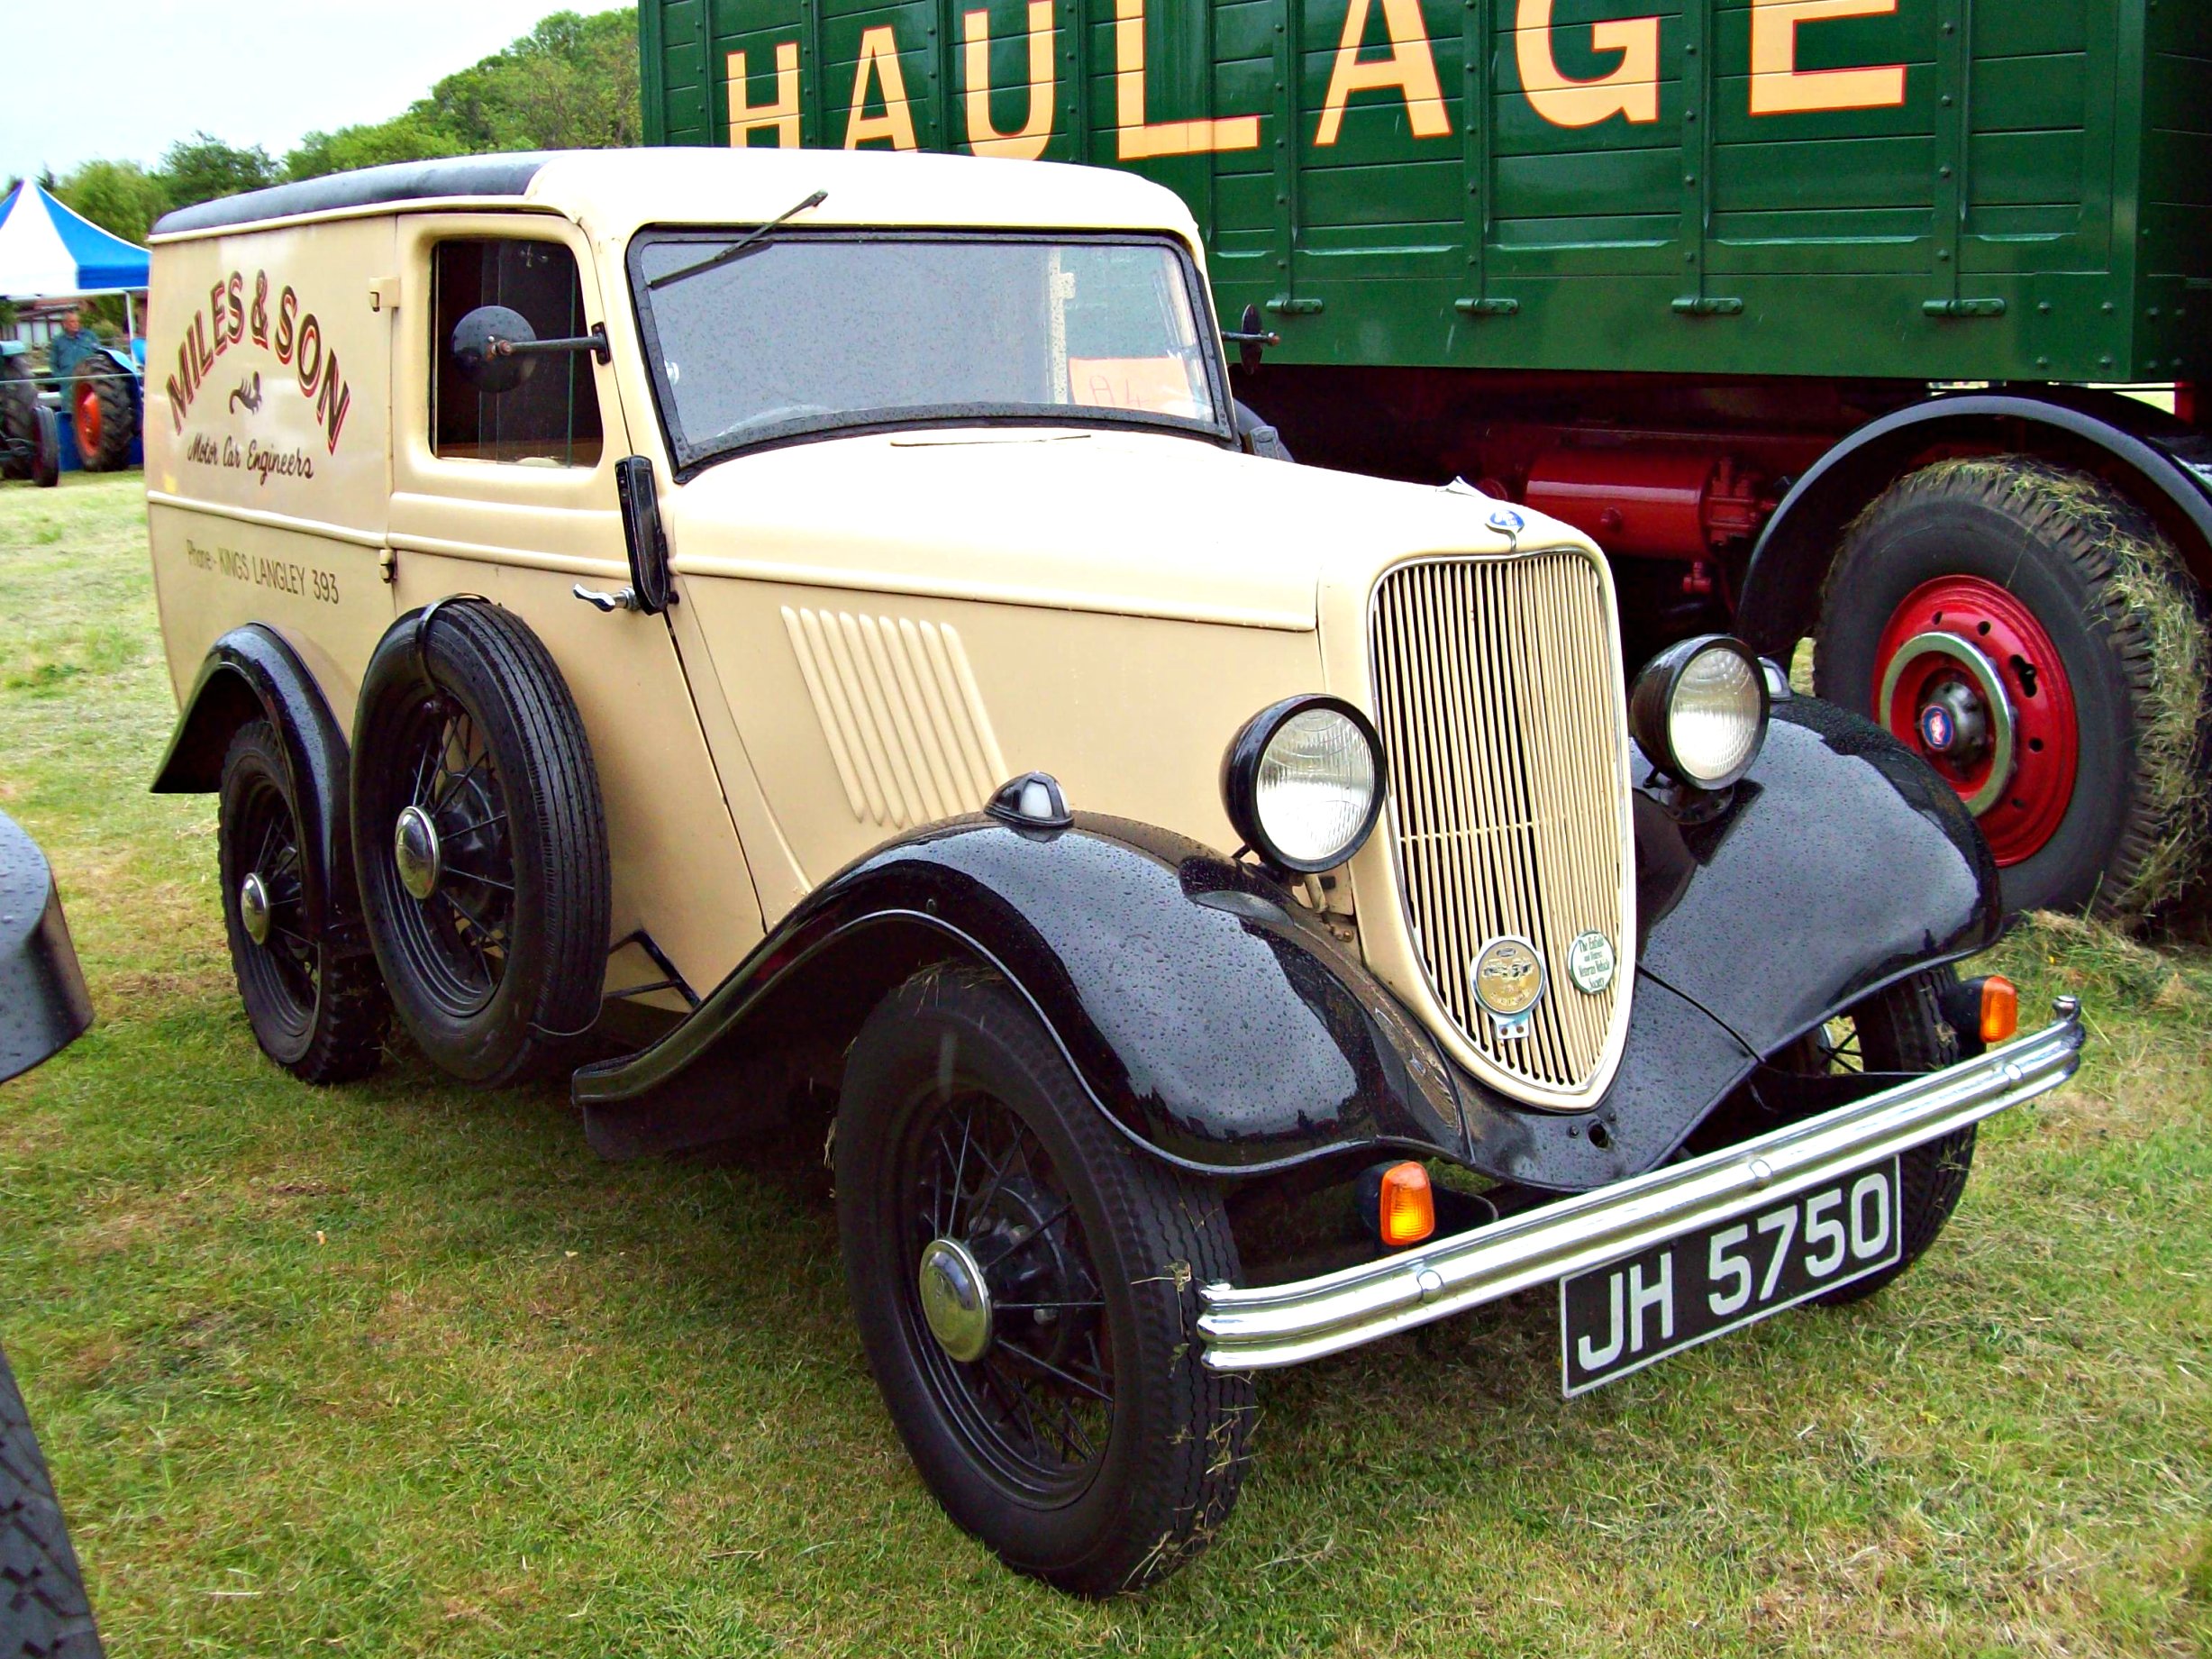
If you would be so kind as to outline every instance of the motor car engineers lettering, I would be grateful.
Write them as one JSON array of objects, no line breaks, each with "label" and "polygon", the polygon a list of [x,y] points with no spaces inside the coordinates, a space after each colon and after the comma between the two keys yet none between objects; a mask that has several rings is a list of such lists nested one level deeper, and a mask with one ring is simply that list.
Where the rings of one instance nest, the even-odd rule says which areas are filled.
[{"label": "motor car engineers lettering", "polygon": [[196,312],[181,337],[176,372],[167,378],[165,387],[177,432],[182,434],[193,401],[227,350],[248,342],[274,353],[278,363],[291,369],[300,396],[314,403],[316,421],[323,427],[331,454],[336,452],[351,399],[337,351],[326,346],[320,320],[312,310],[304,314],[295,288],[284,285],[271,307],[269,278],[266,271],[256,271],[250,302],[242,272],[235,270],[210,289],[208,306]]}]

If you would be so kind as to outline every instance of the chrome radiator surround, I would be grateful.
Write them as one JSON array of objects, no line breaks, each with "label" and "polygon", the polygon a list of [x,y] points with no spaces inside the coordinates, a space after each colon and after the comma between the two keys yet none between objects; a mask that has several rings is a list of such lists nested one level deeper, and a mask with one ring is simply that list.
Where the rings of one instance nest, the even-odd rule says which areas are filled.
[{"label": "chrome radiator surround", "polygon": [[1729,1148],[1674,1164],[1385,1259],[1297,1282],[1249,1289],[1217,1283],[1202,1287],[1199,1330],[1205,1364],[1221,1372],[1288,1366],[1336,1353],[1623,1258],[1695,1227],[1714,1224],[1957,1130],[2054,1089],[2075,1074],[2085,1036],[2077,999],[2060,998],[2053,1025],[1974,1058]]},{"label": "chrome radiator surround", "polygon": [[[1609,1087],[1625,1042],[1634,967],[1634,880],[1625,697],[1613,588],[1601,557],[1571,545],[1488,556],[1434,557],[1397,565],[1378,579],[1368,598],[1365,641],[1371,712],[1383,736],[1391,783],[1375,857],[1354,871],[1364,889],[1385,885],[1384,903],[1361,897],[1362,942],[1370,965],[1415,1011],[1454,1060],[1483,1081],[1526,1105],[1560,1111],[1588,1110]],[[1522,1035],[1504,1036],[1467,983],[1474,961],[1488,943],[1508,935],[1534,943],[1550,981]],[[1567,957],[1584,932],[1603,934],[1614,957],[1611,983],[1594,996],[1570,982]]]}]

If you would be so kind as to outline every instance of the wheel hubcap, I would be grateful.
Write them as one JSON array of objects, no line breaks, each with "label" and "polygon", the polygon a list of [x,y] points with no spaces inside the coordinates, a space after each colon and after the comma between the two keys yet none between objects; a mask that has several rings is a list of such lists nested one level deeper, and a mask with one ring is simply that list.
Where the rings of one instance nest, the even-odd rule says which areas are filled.
[{"label": "wheel hubcap", "polygon": [[940,1237],[924,1248],[919,1272],[919,1293],[924,1318],[931,1333],[950,1357],[965,1364],[979,1360],[990,1347],[993,1316],[989,1287],[973,1253],[960,1241]]},{"label": "wheel hubcap", "polygon": [[267,945],[271,928],[271,902],[267,886],[257,871],[245,876],[241,885],[239,901],[241,924],[250,939],[258,946]]},{"label": "wheel hubcap", "polygon": [[427,901],[437,889],[442,871],[441,848],[438,831],[430,815],[418,806],[409,806],[399,814],[395,834],[395,861],[402,886],[417,901]]},{"label": "wheel hubcap", "polygon": [[1946,577],[1924,584],[1899,605],[1885,630],[1877,652],[1876,718],[1931,763],[1974,813],[2000,867],[2017,865],[2039,852],[2057,831],[2071,801],[2080,740],[2071,684],[2054,642],[2027,606],[2007,589],[1977,577]]}]

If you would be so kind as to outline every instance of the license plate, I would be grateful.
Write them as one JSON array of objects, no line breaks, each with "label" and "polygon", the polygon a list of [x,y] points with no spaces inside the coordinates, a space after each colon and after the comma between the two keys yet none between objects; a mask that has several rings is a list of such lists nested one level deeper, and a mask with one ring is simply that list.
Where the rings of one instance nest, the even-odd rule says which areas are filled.
[{"label": "license plate", "polygon": [[1561,1281],[1562,1392],[1571,1399],[1669,1355],[1895,1264],[1901,1253],[1899,1160],[1892,1159]]}]

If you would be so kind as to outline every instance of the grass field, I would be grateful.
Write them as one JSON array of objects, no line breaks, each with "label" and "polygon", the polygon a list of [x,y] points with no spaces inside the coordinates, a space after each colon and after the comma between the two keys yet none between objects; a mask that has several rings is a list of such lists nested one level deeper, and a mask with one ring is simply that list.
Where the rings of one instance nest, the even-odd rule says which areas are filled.
[{"label": "grass field", "polygon": [[807,1147],[608,1168],[591,1157],[558,1091],[476,1095],[441,1082],[405,1052],[368,1085],[312,1092],[260,1060],[239,1010],[222,942],[211,802],[145,793],[173,716],[146,569],[139,479],[0,489],[0,799],[55,861],[101,1021],[68,1054],[0,1092],[0,1331],[41,1427],[116,1654],[2174,1654],[2212,1643],[2212,954],[2043,927],[2000,953],[2034,1016],[2060,989],[2086,998],[2095,1044],[2076,1085],[1990,1125],[1960,1216],[1924,1265],[1862,1308],[1787,1316],[1567,1405],[1556,1399],[1555,1304],[1546,1293],[1262,1382],[1259,1458],[1234,1522],[1211,1554],[1143,1600],[1083,1606],[1007,1573],[944,1520],[903,1458],[845,1318],[826,1179]]}]

